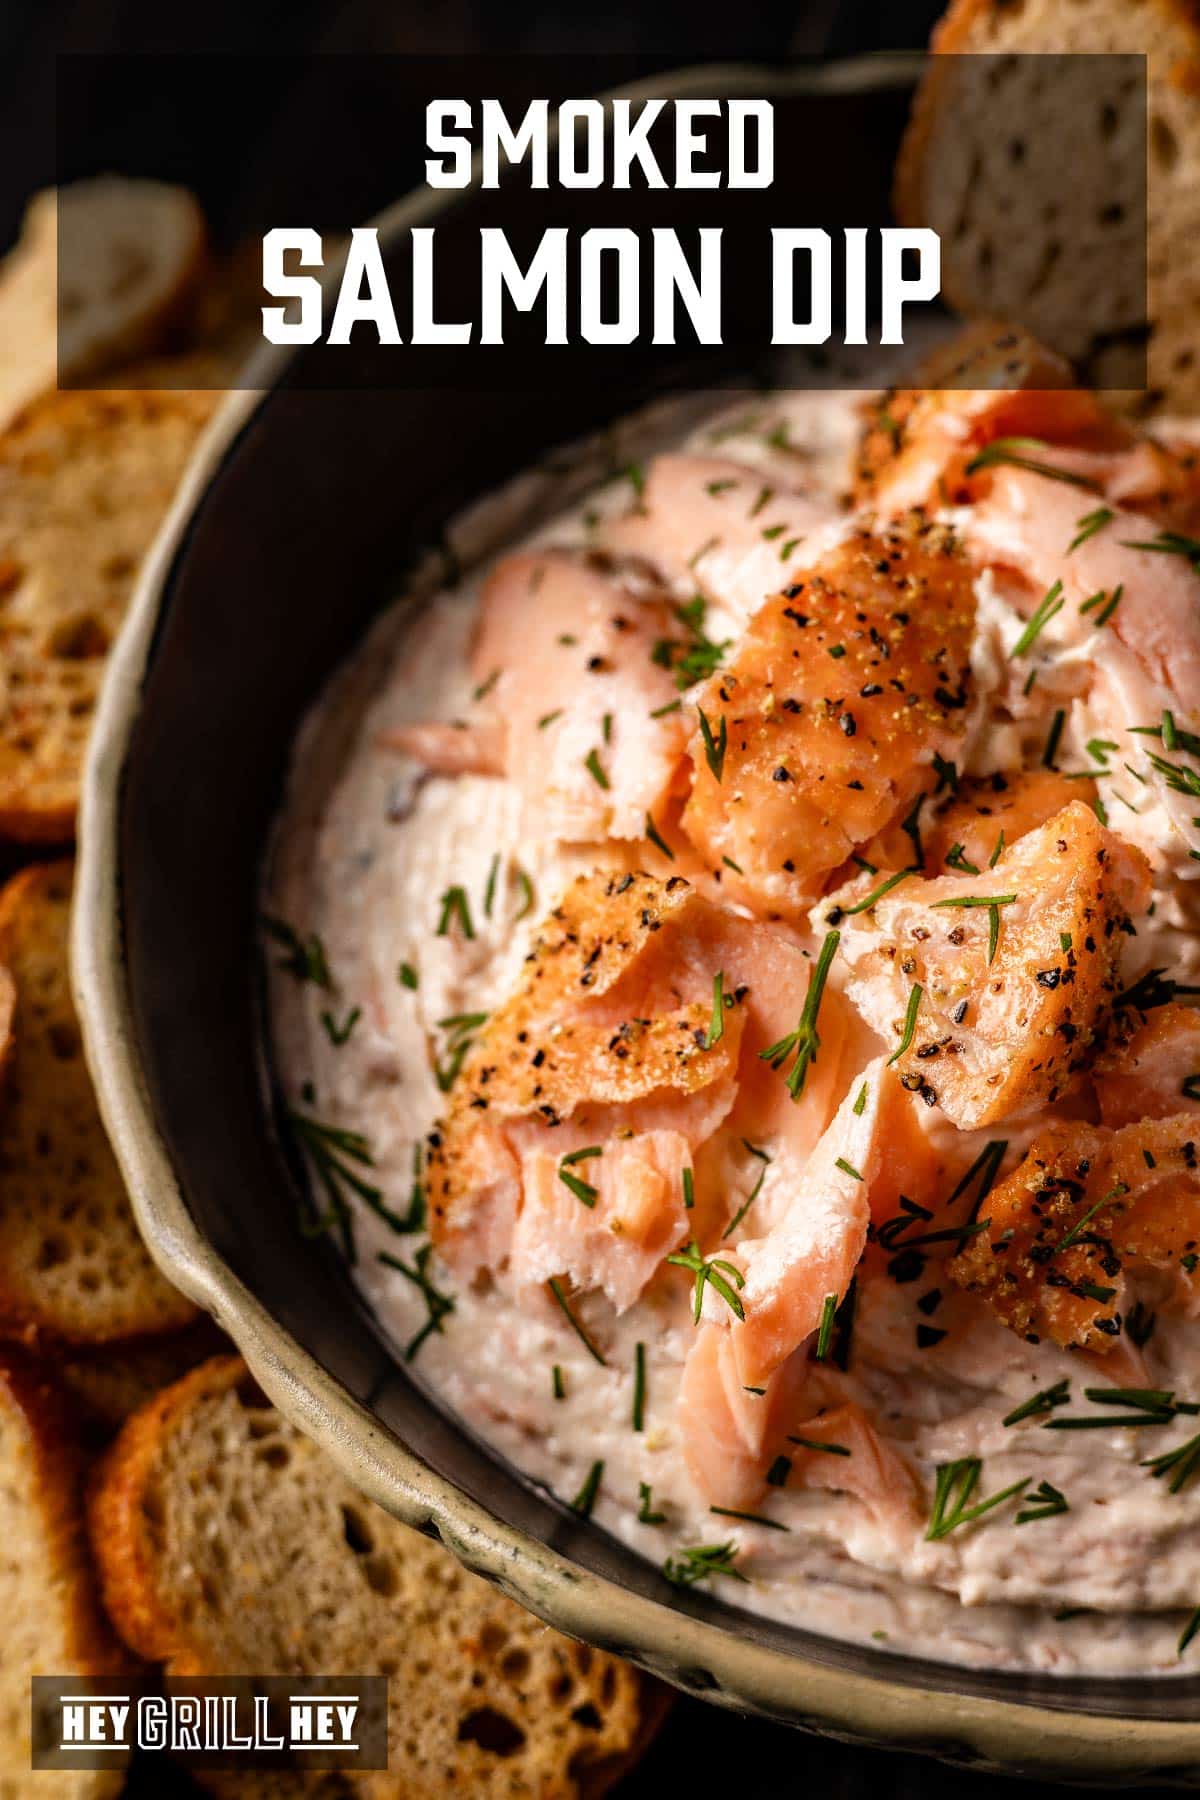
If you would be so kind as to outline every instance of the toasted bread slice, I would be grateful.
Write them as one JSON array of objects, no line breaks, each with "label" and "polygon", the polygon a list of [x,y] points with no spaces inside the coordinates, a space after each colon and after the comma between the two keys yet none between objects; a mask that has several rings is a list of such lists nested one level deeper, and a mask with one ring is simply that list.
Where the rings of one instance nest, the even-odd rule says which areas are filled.
[{"label": "toasted bread slice", "polygon": [[102,1126],[84,1058],[69,986],[67,955],[73,868],[67,861],[22,870],[0,893],[0,961],[12,971],[17,987],[17,1043],[6,1102],[0,1110],[0,1334],[98,1344],[178,1329],[195,1317],[195,1309],[157,1271],[139,1235],[123,1183]]},{"label": "toasted bread slice", "polygon": [[207,1315],[182,1329],[161,1336],[106,1345],[55,1345],[54,1372],[78,1415],[89,1442],[95,1444],[110,1439],[130,1415],[166,1387],[206,1360],[232,1351],[232,1344]]},{"label": "toasted bread slice", "polygon": [[[1200,30],[1194,8],[1177,0],[1149,0],[1135,7],[1122,0],[1031,0],[954,0],[933,35],[934,56],[922,85],[896,171],[896,211],[904,223],[932,226],[942,237],[942,293],[959,311],[1017,321],[1078,364],[1090,382],[1113,389],[1132,386],[1124,336],[1147,324],[1150,396],[1177,410],[1194,410],[1200,402]],[[1120,66],[1095,60],[1098,53],[1147,56],[1148,213],[1146,217],[1148,294],[1141,289],[1142,165],[1138,92]],[[1078,53],[1070,80],[1050,104],[1037,58],[1047,53]]]},{"label": "toasted bread slice", "polygon": [[32,405],[0,439],[0,835],[28,842],[67,842],[73,834],[82,759],[107,655],[123,616],[142,556],[157,531],[198,434],[220,397],[216,392],[55,392]]},{"label": "toasted bread slice", "polygon": [[185,190],[160,183],[107,176],[38,194],[28,206],[17,246],[0,267],[0,430],[28,405],[62,381],[91,376],[118,363],[156,350],[194,293],[205,265],[206,226],[195,199]]},{"label": "toasted bread slice", "polygon": [[[564,1639],[356,1492],[313,1445],[261,1398],[236,1357],[204,1364],[131,1417],[98,1468],[88,1511],[105,1604],[129,1646],[180,1676],[232,1672],[387,1675],[390,1683],[390,1770],[362,1783],[375,1800],[471,1795],[473,1800],[521,1794],[568,1797],[603,1793],[641,1747],[662,1709],[661,1693],[618,1659]],[[248,1778],[222,1792],[267,1794]]]},{"label": "toasted bread slice", "polygon": [[119,1772],[33,1772],[30,1767],[30,1681],[33,1674],[86,1676],[110,1673],[121,1667],[123,1658],[100,1613],[88,1555],[78,1466],[70,1448],[71,1428],[61,1397],[45,1370],[17,1347],[1,1347],[0,1352],[0,1614],[4,1621],[0,1673],[0,1800],[101,1800],[120,1791],[123,1777]]}]

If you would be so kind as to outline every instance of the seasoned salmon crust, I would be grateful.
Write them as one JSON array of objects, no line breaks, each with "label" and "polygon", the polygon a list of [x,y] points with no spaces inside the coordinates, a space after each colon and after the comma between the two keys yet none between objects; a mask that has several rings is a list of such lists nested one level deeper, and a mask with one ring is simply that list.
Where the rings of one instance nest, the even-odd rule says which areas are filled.
[{"label": "seasoned salmon crust", "polygon": [[606,438],[593,488],[575,471],[525,481],[456,522],[450,546],[469,573],[452,589],[421,579],[332,685],[299,740],[263,895],[273,1057],[305,1231],[331,1234],[400,1362],[452,1417],[561,1503],[654,1560],[667,1580],[832,1636],[987,1668],[1118,1675],[1190,1669],[1200,1569],[1200,551],[1200,433],[1182,422],[1141,434],[1034,341],[1001,325],[978,325],[886,396],[774,394],[628,422]]}]

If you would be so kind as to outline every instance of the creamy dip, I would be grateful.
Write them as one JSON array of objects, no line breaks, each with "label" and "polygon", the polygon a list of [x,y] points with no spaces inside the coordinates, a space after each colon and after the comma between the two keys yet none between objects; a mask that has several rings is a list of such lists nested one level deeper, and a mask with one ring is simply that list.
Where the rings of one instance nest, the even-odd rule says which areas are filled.
[{"label": "creamy dip", "polygon": [[[595,850],[536,841],[514,786],[501,776],[430,774],[379,741],[400,724],[465,716],[473,702],[466,658],[480,591],[477,574],[419,608],[408,598],[384,617],[303,729],[270,861],[263,912],[322,950],[330,985],[296,978],[296,953],[270,951],[273,1060],[288,1106],[324,1127],[362,1137],[323,1145],[381,1197],[391,1221],[342,1185],[353,1219],[355,1279],[413,1377],[519,1470],[569,1504],[582,1494],[596,1522],[659,1565],[690,1546],[728,1543],[740,1578],[713,1576],[710,1589],[727,1601],[825,1634],[976,1667],[1115,1674],[1187,1670],[1176,1649],[1183,1622],[1200,1600],[1200,1493],[1149,1478],[1140,1461],[1188,1440],[1194,1420],[1143,1430],[1044,1431],[1045,1412],[1004,1425],[1021,1402],[1065,1379],[1105,1385],[1098,1360],[1023,1341],[917,1257],[915,1278],[862,1284],[845,1387],[915,1469],[931,1498],[938,1467],[968,1456],[983,1460],[976,1502],[1028,1477],[1070,1497],[1068,1512],[1019,1525],[1013,1502],[936,1541],[888,1526],[848,1493],[773,1486],[762,1509],[774,1525],[712,1515],[680,1457],[674,1405],[694,1328],[690,1308],[655,1284],[622,1316],[597,1292],[572,1300],[573,1320],[604,1354],[603,1366],[543,1285],[514,1289],[499,1275],[459,1284],[418,1232],[399,1232],[419,1180],[421,1145],[444,1107],[457,1044],[515,986],[537,922],[574,875],[596,865]],[[1161,714],[1160,695],[1128,691],[1129,667],[1102,633],[1071,644],[1054,619],[1037,651],[1043,680],[1025,695],[1013,684],[1011,650],[1024,627],[990,571],[979,576],[969,768],[978,774],[1017,766],[1061,706],[1060,766],[1094,770],[1086,745]],[[717,417],[655,415],[624,426],[603,454],[620,467],[667,439],[839,495],[859,422],[854,397],[807,394],[748,401]],[[1197,901],[1200,870],[1167,817],[1175,796],[1130,772],[1118,782],[1127,806],[1106,797],[1111,824],[1150,854],[1157,890],[1154,917],[1126,949],[1125,978],[1165,965],[1179,980],[1198,979]],[[617,476],[581,495],[596,462],[583,452],[567,471],[527,479],[458,523],[455,547],[477,569],[514,542],[586,545],[630,500],[630,477]],[[1200,1398],[1200,1324],[1173,1315],[1144,1349],[1149,1382]],[[769,1164],[755,1206],[768,1222],[782,1206],[780,1163]],[[449,893],[462,893],[474,934],[440,929]],[[714,640],[736,637],[739,625],[710,608],[706,628]],[[633,1428],[639,1354],[646,1370],[641,1429]],[[1080,670],[1105,674],[1083,699]],[[978,1134],[1018,1140],[1025,1126]]]}]

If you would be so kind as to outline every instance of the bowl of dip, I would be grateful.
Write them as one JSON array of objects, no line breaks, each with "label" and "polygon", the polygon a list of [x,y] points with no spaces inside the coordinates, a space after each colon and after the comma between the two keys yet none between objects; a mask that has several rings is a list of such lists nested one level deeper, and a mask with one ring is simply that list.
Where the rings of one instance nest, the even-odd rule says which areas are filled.
[{"label": "bowl of dip", "polygon": [[[164,1271],[232,1335],[264,1389],[373,1498],[562,1630],[621,1654],[695,1694],[858,1742],[903,1746],[991,1769],[1094,1782],[1200,1779],[1197,1677],[1114,1674],[1120,1655],[1078,1659],[1062,1674],[1039,1648],[1037,1617],[1009,1606],[988,1656],[959,1647],[945,1595],[887,1594],[870,1571],[833,1552],[814,1575],[814,1608],[790,1620],[738,1606],[736,1593],[675,1584],[621,1533],[562,1503],[530,1457],[501,1457],[426,1381],[329,1236],[304,1231],[305,1175],[267,1050],[265,971],[278,954],[305,954],[305,942],[262,941],[263,871],[284,797],[298,833],[304,827],[306,758],[316,758],[310,805],[320,806],[320,760],[337,760],[370,702],[373,634],[408,628],[383,612],[402,585],[410,592],[416,678],[429,688],[446,656],[423,601],[440,583],[425,548],[447,540],[467,565],[581,503],[613,461],[610,421],[621,417],[620,463],[698,430],[714,402],[647,392],[508,394],[304,390],[301,351],[263,357],[253,390],[231,396],[204,441],[146,567],[112,666],[92,742],[83,807],[73,962],[89,1062],[141,1226]],[[713,71],[655,83],[655,92],[746,94],[785,80],[839,95],[848,124],[883,91],[904,92],[914,70],[877,61],[788,77]],[[437,216],[442,230],[473,229],[471,191],[451,201],[404,201],[379,223],[385,257],[402,258],[411,226]],[[1123,1615],[1095,1611],[1092,1628],[1111,1649]],[[417,871],[395,904],[436,899]],[[323,693],[319,725],[303,726]]]}]

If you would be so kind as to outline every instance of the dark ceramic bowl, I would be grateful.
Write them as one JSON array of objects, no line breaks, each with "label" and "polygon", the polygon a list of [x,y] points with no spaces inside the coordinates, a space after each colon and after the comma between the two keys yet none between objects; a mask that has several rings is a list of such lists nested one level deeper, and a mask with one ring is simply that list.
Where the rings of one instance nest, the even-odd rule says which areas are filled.
[{"label": "dark ceramic bowl", "polygon": [[[552,1623],[711,1699],[863,1742],[901,1745],[988,1767],[1091,1781],[1200,1779],[1200,1681],[1119,1682],[977,1673],[840,1643],[731,1610],[699,1593],[678,1593],[646,1562],[533,1490],[441,1414],[397,1364],[332,1251],[298,1232],[295,1175],[273,1133],[257,1048],[255,920],[260,863],[299,718],[395,587],[401,567],[459,506],[549,450],[634,407],[644,392],[500,394],[293,391],[297,360],[275,353],[258,366],[262,392],[232,396],[204,440],[146,569],[109,675],[87,772],[74,948],[75,976],[90,1065],[143,1232],[163,1270],[231,1333],[266,1391],[365,1492]],[[836,97],[845,131],[876,115],[876,96],[909,86],[912,64],[874,61],[784,77],[731,69],[655,83],[655,92],[738,94],[799,82]],[[400,257],[409,225],[436,214],[441,229],[472,226],[473,193],[446,205],[424,198],[403,203],[381,222],[381,239]]]}]

